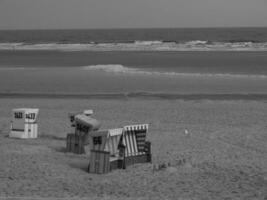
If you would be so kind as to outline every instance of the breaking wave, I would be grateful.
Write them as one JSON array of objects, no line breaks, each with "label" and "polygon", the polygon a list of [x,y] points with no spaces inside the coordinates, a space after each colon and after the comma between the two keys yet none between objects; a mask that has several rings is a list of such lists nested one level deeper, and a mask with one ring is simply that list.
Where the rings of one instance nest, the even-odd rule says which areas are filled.
[{"label": "breaking wave", "polygon": [[256,75],[244,74],[240,74],[220,73],[193,73],[173,72],[164,72],[156,71],[142,70],[137,68],[127,67],[124,66],[119,64],[110,64],[106,65],[93,65],[80,67],[84,70],[93,70],[102,71],[107,73],[120,74],[134,74],[139,75],[160,76],[165,76],[174,77],[178,76],[191,77],[204,77],[225,78],[250,78],[263,79],[267,79],[267,75],[260,75],[254,74]]},{"label": "breaking wave", "polygon": [[7,71],[20,70],[33,69],[33,68],[18,67],[17,67],[0,67],[0,71]]},{"label": "breaking wave", "polygon": [[[129,75],[136,75],[155,76],[176,77],[189,77],[187,78],[194,77],[199,78],[203,77],[203,78],[207,77],[212,78],[246,78],[263,79],[267,79],[267,75],[265,74],[247,74],[225,73],[220,73],[192,72],[188,72],[166,71],[158,71],[155,69],[149,68],[151,69],[145,69],[136,67],[132,67],[124,66],[120,64],[100,64],[96,65],[91,65],[78,67],[78,69],[88,71],[97,71],[105,73],[117,74],[118,75],[122,74]],[[76,67],[72,68],[68,67],[58,67],[60,68],[55,67],[51,68],[37,67],[24,67],[9,66],[5,67],[0,67],[0,71],[7,71],[28,70],[34,70],[47,69],[52,70],[56,68],[59,69],[75,69]]]},{"label": "breaking wave", "polygon": [[234,41],[232,42],[214,42],[198,40],[189,41],[185,42],[165,41],[159,41],[136,41],[121,43],[97,43],[93,42],[83,43],[38,43],[34,44],[22,43],[0,43],[0,50],[47,50],[70,51],[267,51],[267,42]]},{"label": "breaking wave", "polygon": [[82,69],[87,70],[98,70],[111,73],[142,73],[142,71],[136,70],[138,69],[125,67],[123,65],[115,64],[109,64],[107,65],[97,65],[83,66]]},{"label": "breaking wave", "polygon": [[137,45],[156,45],[163,44],[163,41],[135,41],[134,44]]}]

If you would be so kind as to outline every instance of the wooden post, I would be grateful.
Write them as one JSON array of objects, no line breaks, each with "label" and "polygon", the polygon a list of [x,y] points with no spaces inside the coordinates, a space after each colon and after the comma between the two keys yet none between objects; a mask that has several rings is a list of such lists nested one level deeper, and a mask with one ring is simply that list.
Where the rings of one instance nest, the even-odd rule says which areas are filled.
[{"label": "wooden post", "polygon": [[120,160],[122,161],[118,162],[118,166],[119,164],[118,168],[122,169],[126,169],[125,156],[125,148],[126,148],[123,144],[119,144],[118,148],[119,150],[119,156],[121,159]]},{"label": "wooden post", "polygon": [[147,155],[147,162],[152,162],[151,146],[151,142],[147,141],[145,143],[145,151]]}]

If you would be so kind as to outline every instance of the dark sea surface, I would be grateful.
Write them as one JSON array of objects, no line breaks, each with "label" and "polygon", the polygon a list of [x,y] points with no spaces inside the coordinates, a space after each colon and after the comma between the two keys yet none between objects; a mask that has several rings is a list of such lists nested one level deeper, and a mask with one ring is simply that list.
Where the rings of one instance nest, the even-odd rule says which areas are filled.
[{"label": "dark sea surface", "polygon": [[78,30],[24,30],[0,31],[0,49],[8,50],[50,50],[73,51],[131,51],[217,51],[248,51],[267,51],[267,28],[194,28],[178,29],[172,28],[174,29],[124,29]]},{"label": "dark sea surface", "polygon": [[41,97],[57,97],[86,98],[93,97],[114,98],[129,97],[190,98],[194,99],[201,98],[222,99],[235,98],[240,99],[245,98],[252,99],[267,98],[267,28],[215,28],[213,29],[129,29],[107,30],[48,30],[0,31],[0,97],[10,96]]},{"label": "dark sea surface", "polygon": [[196,41],[198,40],[202,41],[217,42],[252,42],[256,43],[267,42],[267,28],[184,28],[158,29],[95,29],[87,30],[0,30],[0,43],[12,42],[17,43],[21,42],[30,43],[68,43],[72,44],[77,43],[88,43],[92,42],[97,43],[128,43],[136,41],[152,41],[175,42],[179,43],[180,42]]}]

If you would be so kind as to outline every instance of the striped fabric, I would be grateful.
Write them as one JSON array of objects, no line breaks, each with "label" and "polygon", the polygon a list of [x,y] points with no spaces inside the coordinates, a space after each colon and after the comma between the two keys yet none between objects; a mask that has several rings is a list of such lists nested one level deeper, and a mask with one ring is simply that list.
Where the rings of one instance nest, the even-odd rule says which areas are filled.
[{"label": "striped fabric", "polygon": [[137,143],[137,147],[139,152],[143,152],[145,148],[145,144],[147,129],[143,129],[145,130],[137,130],[135,134]]},{"label": "striped fabric", "polygon": [[143,124],[139,125],[135,125],[125,126],[124,128],[123,139],[123,143],[126,147],[125,152],[126,157],[129,156],[139,155],[144,153],[144,150],[146,135],[148,127],[148,124]]},{"label": "striped fabric", "polygon": [[109,151],[111,156],[117,156],[119,153],[118,146],[122,135],[123,129],[121,128],[117,128],[119,129],[109,129],[108,132],[108,137],[106,142],[105,151]]}]

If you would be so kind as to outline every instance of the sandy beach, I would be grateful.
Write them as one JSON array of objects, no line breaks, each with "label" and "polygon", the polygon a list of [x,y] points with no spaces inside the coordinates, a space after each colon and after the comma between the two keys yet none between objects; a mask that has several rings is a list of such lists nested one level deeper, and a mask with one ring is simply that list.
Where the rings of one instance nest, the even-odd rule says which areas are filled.
[{"label": "sandy beach", "polygon": [[[51,98],[0,98],[0,105],[0,199],[93,199],[215,199],[267,199],[267,139],[266,134],[267,104],[265,100],[258,101],[238,100],[173,100],[139,99],[132,98],[124,99],[73,99]],[[152,143],[153,164],[139,164],[129,167],[125,170],[116,170],[108,174],[103,175],[89,174],[86,170],[89,160],[88,155],[77,155],[65,152],[65,138],[69,130],[68,113],[85,110],[83,109],[91,109],[95,111],[94,117],[102,122],[102,128],[114,128],[129,124],[144,123],[150,123],[148,138]],[[35,107],[40,109],[39,124],[39,138],[34,140],[22,140],[8,138],[11,115],[11,109],[17,107]],[[154,164],[170,163],[170,167],[157,171],[153,171]],[[186,128],[189,134],[185,134]]]},{"label": "sandy beach", "polygon": [[[107,30],[56,30],[0,31],[0,199],[18,200],[26,199],[121,199],[228,200],[267,200],[267,124],[267,73],[266,28],[231,29],[135,29]],[[104,175],[90,174],[86,171],[89,161],[89,155],[77,155],[66,152],[66,136],[70,131],[68,113],[80,112],[86,109],[94,109],[94,118],[102,123],[101,129],[118,128],[127,125],[149,123],[148,139],[152,144],[152,163],[138,164],[129,167],[125,170],[116,170]],[[40,114],[38,118],[39,138],[30,140],[22,140],[9,138],[11,111],[15,108],[40,108]],[[159,165],[166,166],[160,170],[153,170]]]}]

